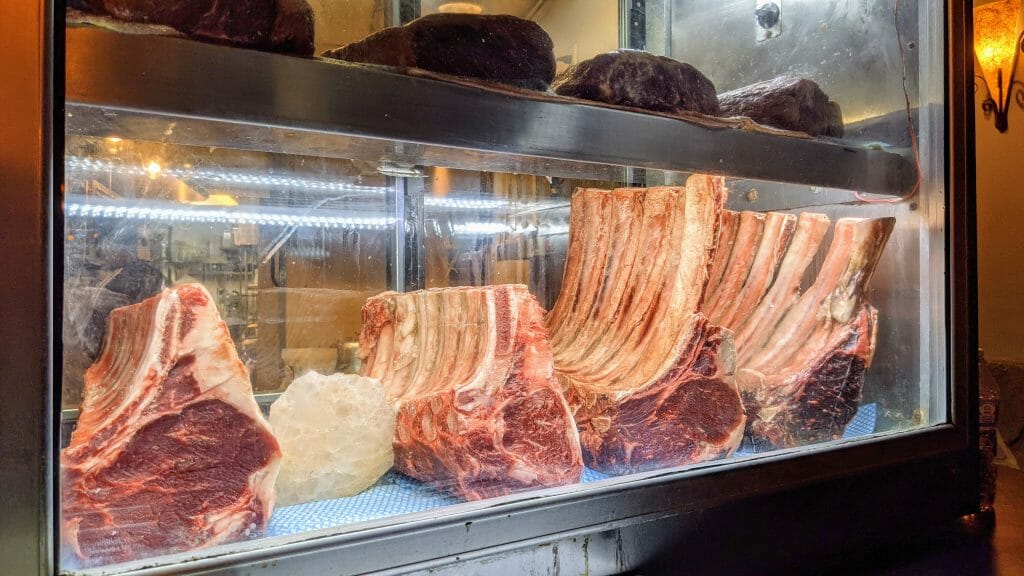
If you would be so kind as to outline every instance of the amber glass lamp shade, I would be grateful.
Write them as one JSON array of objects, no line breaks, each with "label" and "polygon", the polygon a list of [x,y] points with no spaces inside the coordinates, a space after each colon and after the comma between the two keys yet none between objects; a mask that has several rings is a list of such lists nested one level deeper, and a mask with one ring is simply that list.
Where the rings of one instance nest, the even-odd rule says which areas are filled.
[{"label": "amber glass lamp shade", "polygon": [[1001,132],[1005,132],[1007,128],[1007,110],[1014,88],[1013,76],[1017,61],[1018,52],[1021,48],[1021,36],[1019,25],[1021,7],[1020,0],[1002,0],[978,6],[974,11],[974,50],[990,97],[982,104],[986,117],[995,112],[997,129]]}]

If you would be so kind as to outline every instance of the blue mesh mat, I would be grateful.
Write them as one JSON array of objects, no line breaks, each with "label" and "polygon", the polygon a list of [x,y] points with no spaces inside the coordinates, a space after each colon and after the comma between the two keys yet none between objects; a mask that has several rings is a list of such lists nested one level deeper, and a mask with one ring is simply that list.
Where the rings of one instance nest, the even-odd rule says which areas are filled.
[{"label": "blue mesh mat", "polygon": [[876,424],[877,414],[877,404],[872,403],[860,407],[854,417],[846,426],[843,436],[843,440],[851,439],[874,433]]},{"label": "blue mesh mat", "polygon": [[[389,472],[370,488],[353,497],[325,500],[278,508],[274,511],[266,531],[266,536],[277,536],[383,518],[389,516],[417,512],[459,503],[458,499],[398,473]],[[877,408],[875,404],[868,404],[861,407],[846,428],[842,438],[851,439],[874,432]],[[582,477],[582,484],[609,478],[605,474],[585,468]],[[739,451],[736,455],[751,455],[753,451]]]}]

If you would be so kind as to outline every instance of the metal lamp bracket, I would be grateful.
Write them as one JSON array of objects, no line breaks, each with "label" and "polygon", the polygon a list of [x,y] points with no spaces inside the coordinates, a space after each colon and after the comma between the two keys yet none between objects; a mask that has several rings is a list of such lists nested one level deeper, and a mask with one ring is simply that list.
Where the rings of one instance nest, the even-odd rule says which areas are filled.
[{"label": "metal lamp bracket", "polygon": [[[976,74],[974,84],[976,94],[984,86],[987,95],[980,105],[986,119],[995,116],[995,126],[999,132],[1006,132],[1008,128],[1008,112],[1012,100],[1024,111],[1024,82],[1013,78],[1013,70],[1010,70],[1010,80],[1007,84],[1003,94],[1003,81],[1001,73],[999,79],[1000,85],[996,87],[996,96],[993,97],[992,91],[982,75]],[[1017,49],[1024,53],[1024,32],[1017,38]]]}]

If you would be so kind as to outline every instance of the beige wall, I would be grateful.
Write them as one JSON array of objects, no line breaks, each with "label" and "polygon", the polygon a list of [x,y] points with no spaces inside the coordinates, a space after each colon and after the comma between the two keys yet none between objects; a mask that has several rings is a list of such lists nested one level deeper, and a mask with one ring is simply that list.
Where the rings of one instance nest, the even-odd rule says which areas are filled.
[{"label": "beige wall", "polygon": [[618,48],[618,3],[613,0],[589,0],[569,2],[559,1],[545,3],[534,18],[552,38],[557,62],[557,69],[560,73],[569,65]]},{"label": "beige wall", "polygon": [[[1012,103],[1009,115],[1009,130],[999,134],[992,118],[985,118],[979,106],[985,91],[981,89],[977,98],[977,172],[979,316],[980,342],[987,358],[1000,358],[1024,361],[1024,110]],[[1024,60],[1018,64],[1016,77],[1024,80]]]},{"label": "beige wall", "polygon": [[360,40],[384,27],[384,13],[383,0],[308,0],[314,12],[316,53]]}]

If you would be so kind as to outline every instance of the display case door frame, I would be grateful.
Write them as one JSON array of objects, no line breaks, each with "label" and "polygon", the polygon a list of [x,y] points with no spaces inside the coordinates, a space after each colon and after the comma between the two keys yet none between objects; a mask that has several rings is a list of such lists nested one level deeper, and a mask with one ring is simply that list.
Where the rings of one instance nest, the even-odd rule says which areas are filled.
[{"label": "display case door frame", "polygon": [[52,299],[53,257],[51,239],[61,237],[54,211],[53,178],[59,178],[60,167],[52,164],[53,150],[62,146],[53,123],[59,113],[52,94],[63,91],[63,85],[53,73],[61,68],[62,47],[51,42],[53,26],[63,26],[63,5],[58,17],[51,2],[5,2],[0,25],[0,221],[0,246],[5,264],[0,279],[0,421],[0,574],[45,575],[53,571],[55,543],[54,517],[56,476],[54,418],[59,395],[53,394],[52,369],[60,352],[51,318],[60,317],[60,301]]},{"label": "display case door frame", "polygon": [[[793,523],[776,527],[774,537],[793,536],[792,547],[808,543],[806,526],[821,524],[823,512],[812,506],[816,496],[844,494],[856,511],[854,528],[898,525],[905,514],[917,520],[971,513],[977,507],[977,318],[974,186],[974,111],[971,3],[945,2],[946,44],[945,108],[946,288],[947,363],[949,423],[883,439],[817,449],[797,449],[738,462],[649,474],[594,488],[579,486],[534,493],[499,504],[481,502],[448,512],[426,514],[398,524],[385,520],[344,533],[296,535],[265,549],[258,540],[227,553],[203,558],[184,553],[157,567],[138,566],[137,575],[187,572],[275,574],[398,571],[450,568],[472,572],[486,568],[488,559],[522,554],[549,559],[557,542],[587,542],[589,553],[624,559],[619,568],[652,566],[704,535],[728,528],[730,520],[717,511],[742,509],[732,524],[765,517],[773,510],[792,510]],[[59,203],[64,129],[64,5],[47,2],[10,2],[0,23],[0,60],[5,80],[0,86],[0,181],[3,185],[0,230],[6,262],[0,282],[0,418],[0,574],[53,574],[59,533],[59,472],[56,460],[59,376],[62,272],[63,218]]]}]

